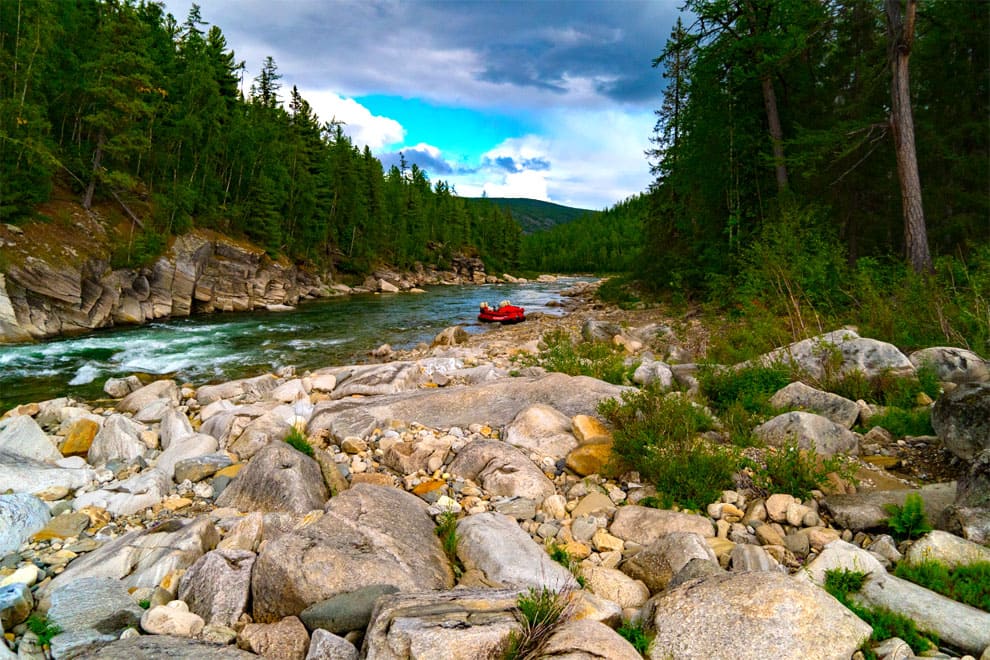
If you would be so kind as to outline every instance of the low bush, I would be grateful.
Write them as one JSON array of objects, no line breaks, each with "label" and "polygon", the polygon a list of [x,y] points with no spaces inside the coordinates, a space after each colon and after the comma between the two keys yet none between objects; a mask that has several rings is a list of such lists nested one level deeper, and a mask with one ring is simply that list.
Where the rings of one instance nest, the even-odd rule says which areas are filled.
[{"label": "low bush", "polygon": [[930,365],[923,365],[917,369],[915,376],[897,376],[887,372],[870,379],[859,371],[854,371],[837,378],[828,378],[822,385],[826,390],[854,401],[861,399],[869,403],[904,409],[912,409],[918,406],[919,394],[926,394],[932,401],[940,395],[941,387],[936,371]]},{"label": "low bush", "polygon": [[[891,433],[895,438],[902,438],[906,436],[912,436],[933,435],[934,431],[931,422],[931,410],[926,407],[906,410],[899,408],[889,408],[879,414],[872,416],[869,421],[868,427],[880,426]],[[860,432],[867,432],[868,428],[861,427]]]},{"label": "low bush", "polygon": [[902,561],[897,566],[893,574],[960,602],[990,612],[990,562],[977,562],[969,565],[950,568],[943,563],[932,560],[928,560],[918,564],[912,565]]},{"label": "low bush", "polygon": [[893,531],[895,536],[902,539],[909,539],[926,533],[932,530],[927,520],[924,508],[924,501],[918,493],[912,492],[907,495],[903,506],[892,504],[886,505],[885,509],[890,516],[886,521],[887,526]]},{"label": "low bush", "polygon": [[585,588],[586,584],[585,578],[580,573],[580,565],[578,561],[574,559],[566,549],[556,543],[551,541],[547,546],[547,550],[548,554],[552,560],[566,568],[573,575],[580,586]]},{"label": "low bush", "polygon": [[606,342],[582,342],[575,344],[566,330],[553,330],[543,335],[542,340],[543,347],[535,360],[536,364],[550,371],[564,373],[570,375],[584,375],[615,384],[629,384],[637,364],[627,365],[625,361],[625,350]]},{"label": "low bush", "polygon": [[641,300],[638,294],[634,292],[632,279],[628,276],[613,276],[602,282],[596,292],[596,297],[603,302],[614,304],[623,309],[629,309],[633,308],[639,304]]},{"label": "low bush", "polygon": [[604,401],[599,405],[599,413],[613,425],[614,469],[627,465],[640,472],[641,476],[655,485],[658,493],[657,497],[666,507],[676,503],[689,508],[700,508],[718,499],[722,491],[732,486],[732,476],[739,466],[739,457],[734,449],[710,443],[698,437],[700,433],[712,429],[713,421],[706,411],[679,394],[664,395],[658,388],[648,387],[640,391],[624,394],[621,402],[613,399]]},{"label": "low bush", "polygon": [[777,391],[793,381],[791,369],[788,365],[779,363],[765,366],[755,365],[737,369],[705,365],[698,371],[698,379],[701,393],[707,398],[714,410],[721,412],[735,405],[750,413],[770,413],[769,400]]},{"label": "low bush", "polygon": [[841,456],[820,457],[814,449],[806,450],[799,449],[795,443],[791,442],[780,448],[766,450],[764,458],[766,466],[757,470],[754,480],[757,486],[771,493],[787,493],[801,499],[811,498],[811,491],[820,489],[828,483],[828,475],[833,472],[846,479],[852,479],[853,465]]}]

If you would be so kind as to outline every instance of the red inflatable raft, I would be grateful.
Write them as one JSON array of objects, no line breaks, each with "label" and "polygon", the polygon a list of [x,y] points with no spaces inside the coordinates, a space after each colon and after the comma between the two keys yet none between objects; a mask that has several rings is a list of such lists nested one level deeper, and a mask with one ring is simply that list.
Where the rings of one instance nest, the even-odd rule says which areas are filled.
[{"label": "red inflatable raft", "polygon": [[492,308],[486,303],[481,304],[478,317],[479,321],[488,322],[497,322],[505,324],[517,323],[525,320],[524,308],[509,304],[508,301],[503,301],[498,308]]}]

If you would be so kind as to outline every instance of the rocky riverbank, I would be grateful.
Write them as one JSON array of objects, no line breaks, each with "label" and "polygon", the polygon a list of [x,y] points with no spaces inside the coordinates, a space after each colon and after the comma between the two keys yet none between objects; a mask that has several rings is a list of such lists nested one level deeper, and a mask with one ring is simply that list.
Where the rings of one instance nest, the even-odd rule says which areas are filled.
[{"label": "rocky riverbank", "polygon": [[[549,373],[519,358],[536,350],[541,333],[556,327],[619,344],[641,364],[634,379],[689,393],[696,389],[691,340],[674,341],[654,313],[597,308],[589,299],[562,319],[539,318],[474,337],[450,328],[427,345],[378,364],[331,366],[305,374],[279,373],[213,385],[122,379],[106,383],[112,406],[61,399],[18,407],[0,420],[0,534],[0,613],[5,636],[0,658],[266,657],[279,658],[494,658],[511,633],[521,629],[516,603],[532,589],[549,588],[568,601],[565,616],[544,640],[539,657],[633,659],[641,656],[616,630],[623,622],[639,622],[654,635],[648,658],[860,658],[871,628],[820,587],[826,569],[842,566],[867,573],[863,601],[901,611],[941,638],[949,656],[990,657],[990,613],[942,597],[890,574],[892,564],[933,557],[950,564],[989,558],[990,377],[985,360],[957,349],[932,349],[906,357],[894,347],[844,330],[783,348],[780,353],[810,372],[822,365],[821,346],[829,343],[847,371],[911,373],[922,359],[936,368],[946,393],[933,405],[937,436],[910,439],[903,447],[872,431],[864,436],[849,429],[875,410],[788,385],[803,412],[786,412],[759,431],[768,445],[792,439],[825,455],[888,456],[914,445],[951,454],[962,465],[959,483],[918,484],[863,461],[859,488],[839,478],[807,499],[758,490],[745,476],[700,511],[651,508],[659,494],[635,472],[606,476],[612,433],[595,414],[599,402],[632,390],[586,377]],[[884,530],[884,504],[904,503],[909,493],[919,493],[930,519],[944,528],[913,543],[897,542]],[[434,530],[447,516],[456,519],[456,547],[450,550]],[[881,658],[912,658],[895,639],[875,649]]]}]

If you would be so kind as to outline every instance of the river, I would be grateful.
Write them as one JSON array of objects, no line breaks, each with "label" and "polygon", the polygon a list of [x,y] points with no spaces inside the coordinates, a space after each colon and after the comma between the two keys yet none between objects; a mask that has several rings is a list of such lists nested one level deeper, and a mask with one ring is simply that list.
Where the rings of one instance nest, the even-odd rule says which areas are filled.
[{"label": "river", "polygon": [[446,286],[431,287],[425,294],[364,294],[305,302],[292,311],[274,312],[217,313],[162,321],[140,326],[103,329],[81,336],[20,345],[0,345],[0,412],[18,404],[66,396],[84,400],[106,398],[101,389],[106,379],[137,373],[166,375],[198,385],[255,375],[292,365],[300,371],[328,366],[368,361],[368,352],[385,342],[400,350],[430,341],[443,328],[460,323],[469,333],[485,332],[486,326],[475,320],[480,302],[508,299],[532,312],[561,315],[561,309],[547,304],[561,299],[560,292],[585,278],[562,278],[553,283]]}]

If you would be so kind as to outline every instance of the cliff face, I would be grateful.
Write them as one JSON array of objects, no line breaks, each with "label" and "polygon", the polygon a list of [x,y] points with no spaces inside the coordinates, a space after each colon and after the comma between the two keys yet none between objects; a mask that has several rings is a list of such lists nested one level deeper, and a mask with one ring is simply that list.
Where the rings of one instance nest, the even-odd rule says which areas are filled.
[{"label": "cliff face", "polygon": [[[199,312],[252,310],[275,305],[295,305],[300,299],[329,295],[328,279],[302,270],[290,264],[271,260],[263,251],[210,232],[198,230],[176,238],[168,251],[147,269],[111,269],[108,254],[97,247],[85,250],[68,244],[33,250],[31,234],[7,227],[0,248],[7,252],[0,278],[0,344],[83,332],[112,325],[137,324],[165,317],[185,316]],[[101,242],[90,236],[91,246]]]}]

